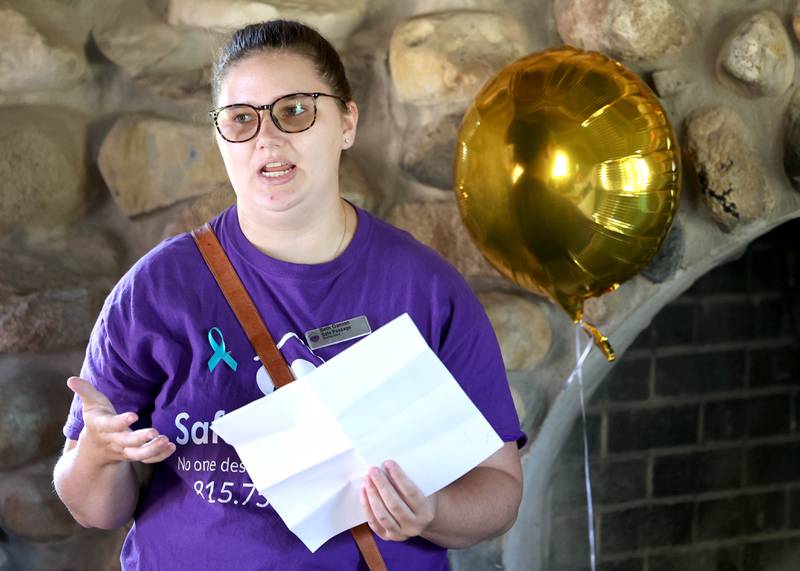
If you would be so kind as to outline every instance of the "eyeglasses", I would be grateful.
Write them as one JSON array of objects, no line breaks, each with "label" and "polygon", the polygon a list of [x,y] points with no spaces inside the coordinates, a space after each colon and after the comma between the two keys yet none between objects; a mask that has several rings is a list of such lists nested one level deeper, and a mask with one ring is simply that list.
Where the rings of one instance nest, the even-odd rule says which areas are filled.
[{"label": "eyeglasses", "polygon": [[317,92],[313,93],[295,93],[280,97],[270,104],[255,106],[247,104],[235,104],[219,107],[209,112],[215,123],[217,130],[226,141],[234,143],[245,142],[254,138],[261,128],[261,110],[268,110],[272,121],[279,130],[286,133],[298,133],[309,129],[315,123],[317,111],[316,101],[320,96],[331,97],[337,99],[346,105],[346,101],[339,96]]}]

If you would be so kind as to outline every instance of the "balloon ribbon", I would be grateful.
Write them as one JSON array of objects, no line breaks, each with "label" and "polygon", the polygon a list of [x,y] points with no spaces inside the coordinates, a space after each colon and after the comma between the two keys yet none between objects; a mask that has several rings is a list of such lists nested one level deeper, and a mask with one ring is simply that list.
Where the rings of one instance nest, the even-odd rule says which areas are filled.
[{"label": "balloon ribbon", "polygon": [[[575,328],[576,358],[576,365],[566,381],[567,385],[571,383],[576,376],[578,377],[583,431],[584,457],[584,480],[587,499],[588,532],[590,552],[590,563],[591,571],[596,571],[596,549],[593,502],[592,495],[590,470],[587,427],[582,371],[582,367],[593,345],[589,342],[581,354],[581,347],[580,336],[581,328],[589,327],[600,335],[594,327],[581,321]],[[602,348],[594,335],[590,333],[598,346]],[[602,337],[608,345],[610,349],[607,338]],[[613,361],[613,357],[609,358],[606,352],[606,357]]]}]

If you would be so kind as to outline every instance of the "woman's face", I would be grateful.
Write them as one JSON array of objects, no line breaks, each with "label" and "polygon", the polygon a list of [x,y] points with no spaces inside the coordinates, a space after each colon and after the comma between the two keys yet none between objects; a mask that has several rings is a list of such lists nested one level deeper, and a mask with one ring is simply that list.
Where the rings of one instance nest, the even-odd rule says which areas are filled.
[{"label": "woman's face", "polygon": [[[293,211],[308,214],[315,208],[328,208],[338,196],[338,170],[341,150],[353,144],[358,116],[355,104],[349,102],[350,113],[343,113],[339,100],[329,97],[319,97],[316,101],[316,121],[308,130],[291,134],[280,131],[270,118],[269,111],[263,110],[260,130],[253,139],[240,143],[227,142],[217,132],[216,140],[237,198],[239,209],[252,215]],[[281,96],[295,93],[332,92],[319,76],[308,58],[293,53],[272,51],[252,55],[238,62],[228,69],[220,87],[218,106],[242,103],[258,106],[271,103]]]}]

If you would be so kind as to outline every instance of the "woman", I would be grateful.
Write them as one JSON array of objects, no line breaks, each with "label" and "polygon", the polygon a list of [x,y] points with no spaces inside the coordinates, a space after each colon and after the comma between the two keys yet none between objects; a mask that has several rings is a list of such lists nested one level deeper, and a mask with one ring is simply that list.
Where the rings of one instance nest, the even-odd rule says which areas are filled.
[{"label": "woman", "polygon": [[[218,145],[237,196],[236,204],[216,217],[210,224],[294,373],[298,377],[357,341],[351,338],[321,347],[302,341],[310,330],[363,316],[373,331],[405,311],[506,444],[482,464],[446,488],[425,498],[394,461],[371,469],[362,494],[363,511],[389,569],[447,569],[446,548],[465,547],[508,530],[515,518],[521,495],[521,473],[516,443],[524,441],[510,396],[496,339],[482,308],[460,275],[436,254],[409,236],[339,198],[338,170],[341,151],[353,145],[359,116],[337,53],[318,33],[296,22],[274,21],[245,27],[235,33],[216,64],[213,84]],[[121,279],[106,301],[91,336],[81,375],[67,382],[76,395],[64,431],[68,442],[55,470],[56,490],[76,519],[87,527],[113,528],[135,519],[121,554],[123,569],[365,569],[352,537],[343,532],[312,554],[286,527],[249,480],[234,450],[209,431],[209,422],[272,391],[269,378],[189,235],[167,240],[146,255]]]}]

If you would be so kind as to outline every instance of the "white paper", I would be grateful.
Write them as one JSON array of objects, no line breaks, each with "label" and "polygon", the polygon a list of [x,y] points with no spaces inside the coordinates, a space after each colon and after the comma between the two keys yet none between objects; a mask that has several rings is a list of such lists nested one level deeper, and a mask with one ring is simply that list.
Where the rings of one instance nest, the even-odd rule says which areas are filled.
[{"label": "white paper", "polygon": [[236,449],[258,491],[268,499],[285,523],[313,553],[332,536],[366,521],[358,496],[369,468],[394,459],[426,496],[450,484],[502,447],[502,441],[421,336],[408,314],[404,314],[372,333],[300,379],[213,422],[211,428]]}]

